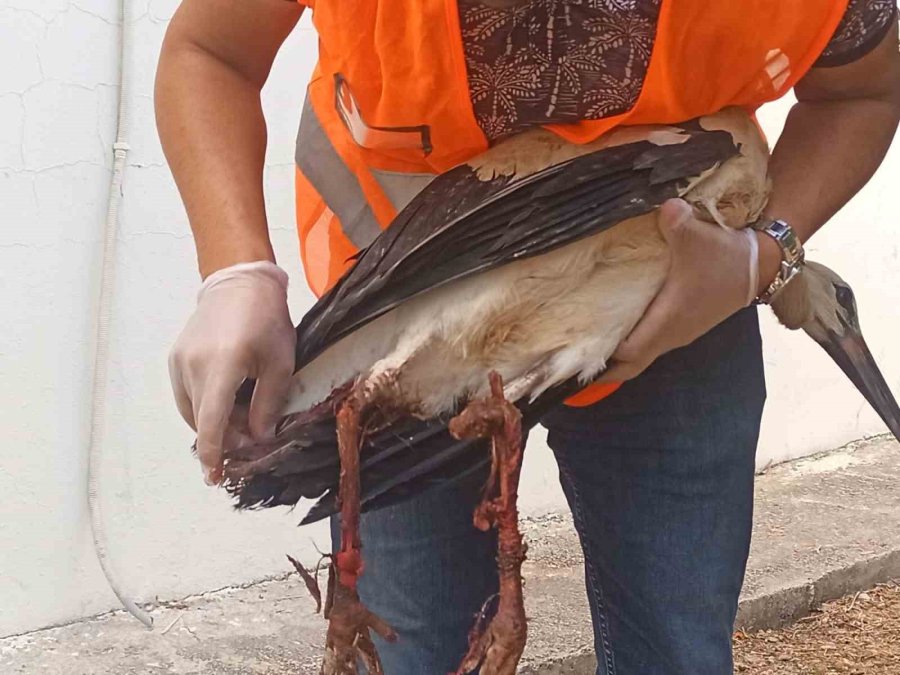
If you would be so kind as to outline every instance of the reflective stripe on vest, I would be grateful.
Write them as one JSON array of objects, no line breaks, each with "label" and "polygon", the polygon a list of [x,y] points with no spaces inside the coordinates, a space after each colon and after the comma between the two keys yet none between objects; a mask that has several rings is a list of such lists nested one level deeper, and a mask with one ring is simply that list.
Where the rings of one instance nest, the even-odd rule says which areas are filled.
[{"label": "reflective stripe on vest", "polygon": [[[303,108],[295,149],[296,174],[295,183],[298,231],[302,258],[308,284],[315,295],[320,296],[331,287],[350,265],[352,256],[372,242],[395,214],[401,210],[435,177],[435,173],[405,173],[366,167],[364,177],[353,173],[341,157],[326,132],[311,102],[311,97],[307,97]],[[381,220],[377,217],[370,203],[373,190],[378,190],[392,211]],[[365,189],[360,178],[369,177],[369,184]]]},{"label": "reflective stripe on vest", "polygon": [[377,237],[381,229],[357,179],[340,157],[325,133],[308,98],[304,104],[296,143],[295,160],[298,168],[331,211],[341,221],[343,232],[356,248],[364,248]]},{"label": "reflective stripe on vest", "polygon": [[411,173],[404,173],[371,169],[372,174],[397,211],[401,211],[409,202],[435,178],[435,174]]}]

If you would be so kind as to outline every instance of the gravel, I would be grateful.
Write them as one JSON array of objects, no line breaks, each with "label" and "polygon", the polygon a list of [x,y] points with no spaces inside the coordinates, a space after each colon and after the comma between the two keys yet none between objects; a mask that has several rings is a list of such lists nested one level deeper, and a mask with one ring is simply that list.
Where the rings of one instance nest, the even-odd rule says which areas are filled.
[{"label": "gravel", "polygon": [[893,582],[825,604],[816,612],[783,629],[747,633],[740,631],[734,636],[735,672],[762,675],[900,675],[900,583]]}]

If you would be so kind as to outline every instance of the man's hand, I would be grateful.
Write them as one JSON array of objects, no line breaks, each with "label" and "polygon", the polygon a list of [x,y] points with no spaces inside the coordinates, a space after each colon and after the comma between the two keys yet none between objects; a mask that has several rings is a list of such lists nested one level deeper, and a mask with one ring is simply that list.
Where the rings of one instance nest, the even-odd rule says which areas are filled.
[{"label": "man's hand", "polygon": [[[671,251],[671,264],[665,283],[635,328],[617,349],[601,382],[619,382],[635,378],[662,354],[690,343],[749,303],[775,276],[781,256],[773,239],[764,234],[736,231],[696,220],[688,203],[674,198],[660,208],[658,226]],[[754,256],[748,235],[757,238],[759,255]]]},{"label": "man's hand", "polygon": [[[208,485],[218,484],[222,479],[223,449],[237,390],[247,377],[257,380],[249,411],[249,429],[255,439],[270,435],[286,398],[293,370],[296,336],[286,304],[287,274],[273,263],[263,261],[236,265],[218,271],[208,277],[201,288],[196,309],[177,340],[170,355],[169,369],[177,406],[184,420],[197,431],[197,451]],[[227,443],[239,442],[239,438],[229,437]]]}]

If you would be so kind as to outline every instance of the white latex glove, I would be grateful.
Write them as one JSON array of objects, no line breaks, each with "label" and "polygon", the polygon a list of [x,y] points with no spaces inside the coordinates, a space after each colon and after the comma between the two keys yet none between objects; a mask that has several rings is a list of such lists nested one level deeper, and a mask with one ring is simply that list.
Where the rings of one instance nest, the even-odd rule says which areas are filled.
[{"label": "white latex glove", "polygon": [[169,371],[178,410],[187,423],[197,431],[197,451],[207,484],[217,484],[222,480],[223,446],[234,405],[236,391],[247,377],[257,379],[249,411],[249,431],[257,439],[271,434],[287,395],[294,366],[296,335],[286,303],[288,275],[271,261],[238,264],[215,272],[206,279],[198,294],[197,306],[174,345],[169,358]]},{"label": "white latex glove", "polygon": [[670,248],[672,258],[668,274],[663,286],[629,336],[620,344],[600,382],[620,382],[634,378],[646,369],[660,355],[691,343],[737,311],[753,302],[760,289],[760,254],[758,237],[768,237],[749,229],[737,231],[700,221],[694,217],[692,207],[682,200],[674,199],[663,204],[659,213],[659,228]]}]

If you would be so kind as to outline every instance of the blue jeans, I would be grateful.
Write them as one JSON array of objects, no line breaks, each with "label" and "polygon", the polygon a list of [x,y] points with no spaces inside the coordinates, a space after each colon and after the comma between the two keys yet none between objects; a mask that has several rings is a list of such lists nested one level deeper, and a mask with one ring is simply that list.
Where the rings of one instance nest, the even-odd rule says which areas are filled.
[{"label": "blue jeans", "polygon": [[[755,453],[765,393],[760,336],[755,308],[740,312],[691,345],[661,357],[649,370],[594,407],[561,409],[544,420],[559,467],[560,478],[584,550],[586,587],[592,616],[599,675],[725,675],[732,672],[731,634],[750,541]],[[409,502],[364,516],[361,530],[367,569],[360,582],[360,594],[369,607],[390,622],[402,637],[396,645],[378,644],[387,675],[443,675],[454,670],[466,649],[466,637],[474,614],[496,587],[494,538],[473,528],[470,515],[479,498],[478,485],[437,489]]]}]

